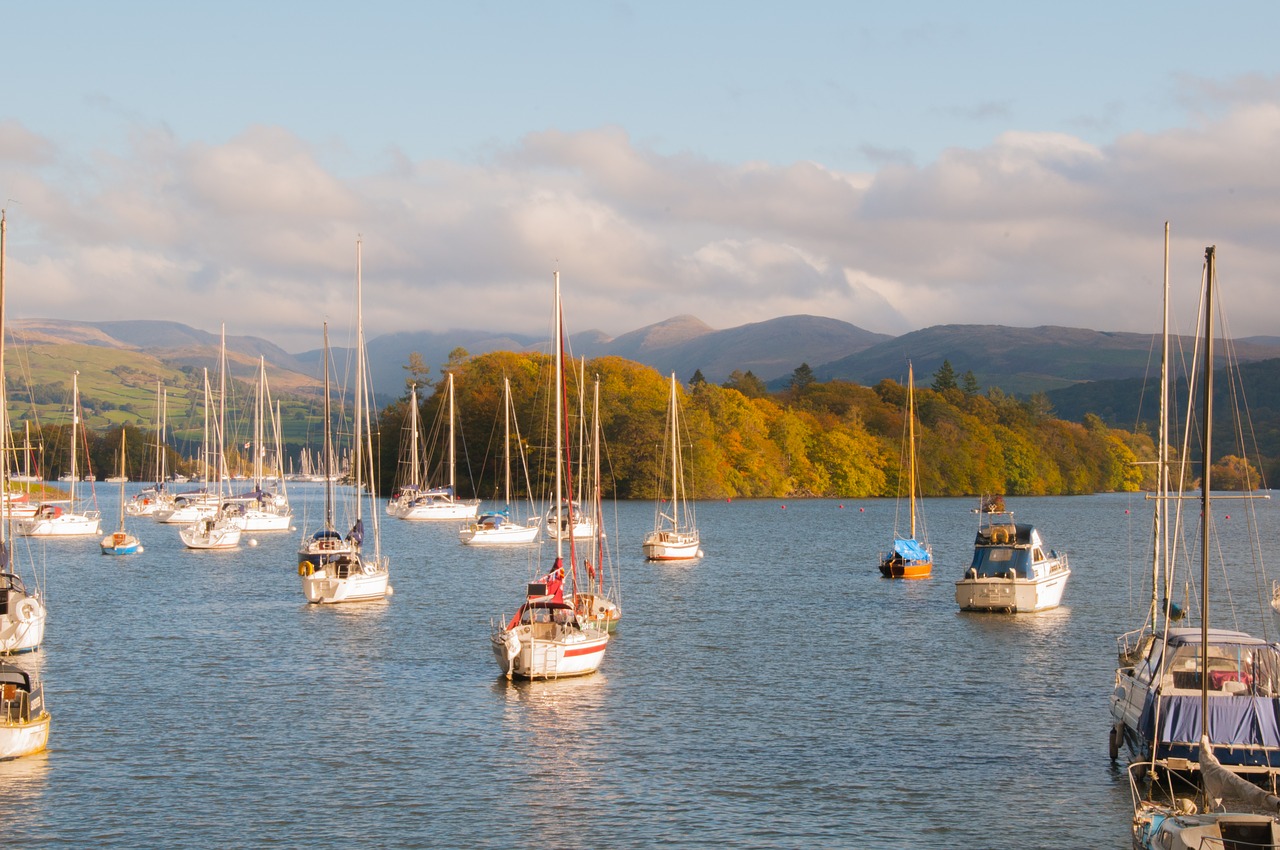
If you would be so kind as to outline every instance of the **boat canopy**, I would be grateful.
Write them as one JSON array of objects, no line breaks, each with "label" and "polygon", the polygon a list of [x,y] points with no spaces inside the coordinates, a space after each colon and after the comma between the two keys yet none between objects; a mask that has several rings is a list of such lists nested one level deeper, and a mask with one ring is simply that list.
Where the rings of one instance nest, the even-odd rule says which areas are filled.
[{"label": "boat canopy", "polygon": [[923,544],[913,539],[905,539],[895,538],[894,543],[894,553],[905,561],[926,561],[931,560],[931,555]]},{"label": "boat canopy", "polygon": [[0,684],[16,685],[20,690],[31,691],[31,676],[23,669],[15,665],[0,662]]},{"label": "boat canopy", "polygon": [[[970,569],[976,572],[978,578],[1008,577],[1011,570],[1017,578],[1033,579],[1037,553],[1041,560],[1058,556],[1055,551],[1041,549],[1041,542],[1033,526],[1026,524],[1018,524],[1014,526],[997,526],[993,528],[985,528],[979,532],[975,541],[975,549]],[[1012,528],[1012,533],[1006,530]]]}]

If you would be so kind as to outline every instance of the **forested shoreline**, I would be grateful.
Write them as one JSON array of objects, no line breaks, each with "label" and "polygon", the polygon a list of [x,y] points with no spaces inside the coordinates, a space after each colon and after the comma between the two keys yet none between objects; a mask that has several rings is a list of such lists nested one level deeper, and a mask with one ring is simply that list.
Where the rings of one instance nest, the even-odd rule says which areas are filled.
[{"label": "forested shoreline", "polygon": [[[679,390],[686,432],[682,436],[691,498],[893,497],[903,491],[906,386],[890,379],[869,388],[841,380],[818,382],[803,363],[784,389],[772,392],[751,373],[735,373],[722,384],[707,383],[698,372],[682,381]],[[1151,434],[1112,428],[1091,413],[1079,423],[1056,418],[1044,393],[1023,400],[976,384],[971,372],[957,377],[947,362],[939,372],[916,383],[918,489],[924,496],[1005,495],[1068,495],[1153,489],[1156,449]],[[455,375],[458,440],[458,491],[492,500],[501,490],[502,384],[510,379],[520,435],[535,494],[543,493],[549,470],[549,355],[535,353],[495,352],[472,356],[459,349],[441,369]],[[638,363],[612,356],[574,362],[565,401],[578,424],[569,436],[576,452],[587,437],[594,382],[599,381],[605,495],[621,499],[651,499],[657,496],[670,376]],[[443,379],[429,380],[430,369],[415,356],[406,367],[404,395],[380,411],[375,431],[382,494],[393,491],[408,417],[409,384],[417,386],[433,484],[444,479]],[[83,448],[99,478],[115,473],[120,427],[85,432]],[[1256,469],[1232,454],[1215,463],[1214,485],[1223,489],[1256,488],[1260,480]],[[148,480],[155,436],[127,424],[131,479]],[[48,475],[55,477],[62,471],[67,426],[46,424],[32,433],[43,446]],[[227,448],[231,469],[244,468],[243,445],[230,439]],[[195,463],[169,448],[169,468],[195,472]],[[303,448],[293,443],[285,449],[292,458]],[[21,445],[25,434],[16,431],[14,445]]]}]

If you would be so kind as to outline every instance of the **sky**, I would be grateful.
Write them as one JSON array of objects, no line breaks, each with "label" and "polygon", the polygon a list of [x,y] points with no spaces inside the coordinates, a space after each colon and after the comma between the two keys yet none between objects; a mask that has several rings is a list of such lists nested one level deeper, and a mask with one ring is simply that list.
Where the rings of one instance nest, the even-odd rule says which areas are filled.
[{"label": "sky", "polygon": [[550,326],[552,272],[561,272],[567,329],[616,335],[684,314],[721,329],[793,314],[827,316],[890,335],[941,324],[1060,325],[1108,331],[1158,331],[1167,220],[1175,329],[1193,326],[1205,247],[1215,244],[1223,309],[1232,336],[1280,335],[1280,50],[1280,4],[940,2],[404,2],[85,2],[0,0],[0,195],[8,220],[6,295],[9,316],[90,321],[157,319],[266,338],[294,352],[318,348],[321,325],[353,322],[356,240],[361,239],[365,334],[462,328],[540,334]]}]

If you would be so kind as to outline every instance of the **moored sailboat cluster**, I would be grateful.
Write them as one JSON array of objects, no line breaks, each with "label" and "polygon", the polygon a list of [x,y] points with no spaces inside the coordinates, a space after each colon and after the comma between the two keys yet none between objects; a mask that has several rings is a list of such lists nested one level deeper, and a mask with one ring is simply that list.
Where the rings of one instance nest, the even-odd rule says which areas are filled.
[{"label": "moored sailboat cluster", "polygon": [[[9,656],[26,656],[38,652],[43,642],[48,612],[38,584],[29,590],[20,573],[19,550],[13,544],[9,472],[11,430],[8,415],[8,398],[4,367],[5,311],[5,271],[7,224],[5,212],[0,209],[0,402],[0,500],[0,761],[31,755],[46,749],[49,739],[51,716],[44,703],[43,686],[38,674],[38,667],[5,660]],[[34,578],[35,568],[32,563],[29,574]]]}]

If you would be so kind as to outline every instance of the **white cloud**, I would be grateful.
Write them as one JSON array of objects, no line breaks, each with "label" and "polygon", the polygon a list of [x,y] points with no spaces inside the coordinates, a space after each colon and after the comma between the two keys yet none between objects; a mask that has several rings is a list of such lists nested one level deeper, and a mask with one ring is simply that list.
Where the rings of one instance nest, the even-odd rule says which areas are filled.
[{"label": "white cloud", "polygon": [[[1156,325],[1162,223],[1173,220],[1175,288],[1193,302],[1203,245],[1217,243],[1227,304],[1238,303],[1236,334],[1275,333],[1280,307],[1272,307],[1280,215],[1280,179],[1271,167],[1280,133],[1280,103],[1244,100],[1230,111],[1163,134],[1127,134],[1100,148],[1064,134],[1007,132],[983,149],[951,149],[923,167],[890,161],[873,173],[842,173],[819,164],[720,163],[692,154],[661,155],[637,146],[621,128],[535,133],[484,159],[411,161],[389,146],[385,171],[349,175],[324,164],[334,149],[318,150],[280,127],[253,127],[222,144],[180,142],[164,129],[139,128],[125,152],[77,159],[13,121],[0,122],[0,182],[22,204],[10,207],[10,305],[15,315],[81,319],[167,318],[211,330],[224,319],[233,333],[263,335],[291,349],[314,348],[321,320],[349,321],[356,234],[364,236],[367,333],[457,327],[544,333],[552,269],[563,271],[570,330],[596,327],[614,335],[685,312],[721,328],[797,312],[825,315],[891,334],[939,323],[1062,324],[1109,330],[1152,330]],[[1245,90],[1271,93],[1253,80]]]}]

